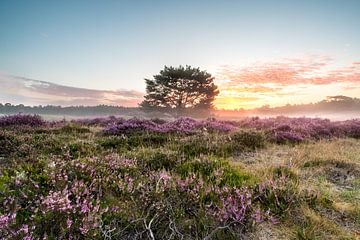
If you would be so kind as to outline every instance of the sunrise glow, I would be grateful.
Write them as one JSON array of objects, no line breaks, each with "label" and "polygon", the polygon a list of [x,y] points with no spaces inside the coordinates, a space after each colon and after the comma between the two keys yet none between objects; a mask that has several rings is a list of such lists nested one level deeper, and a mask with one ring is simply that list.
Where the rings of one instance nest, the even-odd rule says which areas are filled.
[{"label": "sunrise glow", "polygon": [[328,96],[341,95],[352,97],[360,97],[360,48],[359,19],[359,1],[315,1],[280,1],[224,1],[180,1],[164,1],[136,2],[114,1],[104,4],[95,1],[57,2],[0,1],[0,101],[34,105],[52,104],[57,105],[95,105],[102,104],[135,107],[142,102],[145,94],[145,78],[151,78],[165,66],[191,65],[207,71],[213,75],[220,92],[214,103],[216,109],[253,109],[264,105],[277,106],[321,101]]}]

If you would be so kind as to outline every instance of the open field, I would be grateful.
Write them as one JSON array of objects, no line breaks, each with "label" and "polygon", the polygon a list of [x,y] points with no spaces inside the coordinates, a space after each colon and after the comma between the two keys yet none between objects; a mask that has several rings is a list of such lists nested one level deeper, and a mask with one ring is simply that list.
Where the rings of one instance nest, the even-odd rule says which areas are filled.
[{"label": "open field", "polygon": [[36,116],[17,115],[0,118],[0,239],[358,239],[360,235],[360,120],[333,122],[321,119],[289,118],[260,119],[254,118],[237,121],[219,121],[212,119],[200,121],[184,118],[169,122],[158,119],[150,120],[107,118],[52,122],[47,122]]}]

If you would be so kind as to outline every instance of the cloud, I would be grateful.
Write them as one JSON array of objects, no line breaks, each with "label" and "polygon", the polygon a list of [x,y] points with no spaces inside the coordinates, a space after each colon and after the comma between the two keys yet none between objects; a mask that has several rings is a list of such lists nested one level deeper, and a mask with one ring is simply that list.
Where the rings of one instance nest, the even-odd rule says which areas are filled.
[{"label": "cloud", "polygon": [[327,56],[315,56],[313,55],[302,58],[288,58],[280,61],[268,62],[257,62],[249,66],[238,67],[234,66],[226,65],[220,67],[216,76],[216,82],[219,87],[220,93],[216,101],[216,105],[220,108],[232,108],[242,107],[249,108],[266,104],[282,105],[288,102],[294,102],[298,101],[302,102],[311,101],[315,101],[324,94],[336,91],[355,91],[360,84],[360,62],[353,62],[347,66],[335,67],[333,59]]},{"label": "cloud", "polygon": [[220,68],[218,78],[226,80],[225,81],[224,87],[232,87],[247,84],[253,85],[266,84],[273,84],[280,87],[298,84],[310,84],[319,85],[337,83],[360,83],[360,66],[359,62],[355,62],[346,67],[341,67],[330,69],[332,60],[331,58],[324,56],[320,57],[312,56],[311,57],[300,59],[286,59],[282,61],[263,63],[256,63],[251,66],[239,68],[227,65]]},{"label": "cloud", "polygon": [[97,105],[101,104],[114,105],[118,105],[130,107],[136,106],[143,98],[144,93],[131,90],[119,90],[115,91],[105,90],[96,90],[81,88],[65,86],[43,81],[34,80],[25,78],[0,74],[0,84],[1,94],[4,96],[12,96],[12,98],[6,101],[12,102],[15,99],[26,99],[28,104],[36,105],[39,104],[66,105],[64,106],[73,105]]}]

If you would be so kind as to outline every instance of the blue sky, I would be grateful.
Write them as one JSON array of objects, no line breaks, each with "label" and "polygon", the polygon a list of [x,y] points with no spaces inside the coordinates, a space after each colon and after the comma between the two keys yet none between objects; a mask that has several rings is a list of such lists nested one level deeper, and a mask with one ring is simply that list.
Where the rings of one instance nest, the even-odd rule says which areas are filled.
[{"label": "blue sky", "polygon": [[[7,74],[41,80],[74,87],[109,90],[125,89],[143,91],[145,87],[143,79],[154,75],[165,65],[187,64],[201,67],[216,75],[219,82],[226,80],[222,71],[223,66],[232,66],[232,69],[240,69],[260,62],[281,63],[287,59],[307,59],[312,56],[321,57],[327,56],[332,59],[326,67],[345,67],[359,61],[360,47],[360,0],[339,1],[333,0],[291,1],[159,1],[36,1],[3,0],[0,3],[0,71]],[[353,95],[359,92],[351,92],[347,95]]]}]

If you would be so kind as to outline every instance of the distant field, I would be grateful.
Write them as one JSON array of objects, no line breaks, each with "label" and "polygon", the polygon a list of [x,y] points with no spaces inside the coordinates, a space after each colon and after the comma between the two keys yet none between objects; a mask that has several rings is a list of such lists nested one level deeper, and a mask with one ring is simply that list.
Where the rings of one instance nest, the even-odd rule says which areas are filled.
[{"label": "distant field", "polygon": [[282,117],[269,119],[250,118],[239,121],[221,121],[212,119],[199,121],[188,118],[181,118],[173,121],[112,118],[85,119],[72,121],[48,122],[36,116],[17,115],[0,119],[0,239],[230,239],[358,239],[360,235],[360,120],[333,122],[321,119],[289,118]]}]

